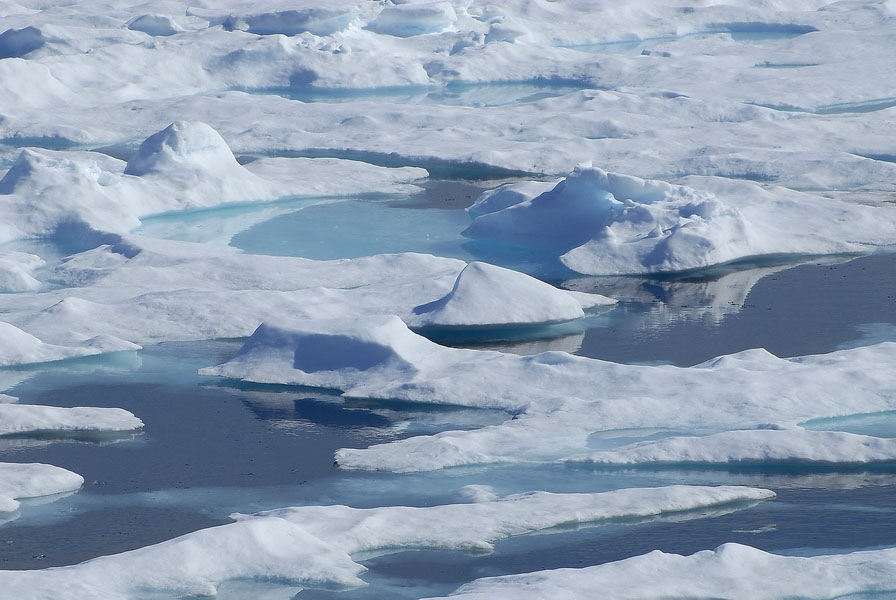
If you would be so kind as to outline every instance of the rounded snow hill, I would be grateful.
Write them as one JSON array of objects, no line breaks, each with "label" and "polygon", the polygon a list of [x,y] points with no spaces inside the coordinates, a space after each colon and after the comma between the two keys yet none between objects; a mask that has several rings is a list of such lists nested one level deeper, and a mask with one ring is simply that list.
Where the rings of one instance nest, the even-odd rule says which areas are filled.
[{"label": "rounded snow hill", "polygon": [[162,172],[172,169],[197,168],[219,171],[230,169],[242,171],[242,166],[237,162],[225,140],[210,126],[201,122],[176,121],[163,130],[150,136],[142,143],[134,156],[128,162],[124,174],[139,176],[154,172]]},{"label": "rounded snow hill", "polygon": [[458,276],[452,290],[440,299],[415,307],[413,312],[417,319],[411,319],[408,324],[414,327],[477,327],[499,325],[541,324],[573,320],[584,316],[584,308],[615,303],[604,296],[563,291],[525,274],[481,262],[474,262],[467,265]]}]

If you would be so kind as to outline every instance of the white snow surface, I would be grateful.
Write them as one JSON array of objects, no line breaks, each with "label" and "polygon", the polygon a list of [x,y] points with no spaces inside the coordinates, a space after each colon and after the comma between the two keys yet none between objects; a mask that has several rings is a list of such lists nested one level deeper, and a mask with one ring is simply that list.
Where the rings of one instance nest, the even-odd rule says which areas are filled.
[{"label": "white snow surface", "polygon": [[10,403],[0,403],[0,436],[40,433],[109,432],[127,432],[141,430],[144,423],[128,411],[118,408],[80,407],[64,408],[51,406],[29,405]]},{"label": "white snow surface", "polygon": [[480,262],[472,262],[465,267],[458,276],[451,291],[440,299],[415,307],[407,324],[420,327],[496,325],[557,322],[575,319],[585,316],[583,308],[613,304],[615,301],[600,295],[564,291],[519,272]]},{"label": "white snow surface", "polygon": [[[24,149],[0,181],[0,215],[4,216],[0,230],[0,242],[38,236],[55,236],[66,240],[86,229],[122,234],[140,226],[139,217],[159,213],[212,207],[230,203],[273,200],[294,195],[331,195],[359,190],[357,182],[353,185],[341,181],[350,176],[371,176],[371,191],[392,190],[426,175],[423,169],[385,169],[343,161],[299,159],[260,159],[254,167],[261,176],[239,164],[227,144],[215,130],[203,123],[178,121],[147,138],[127,163],[98,152]],[[310,172],[303,176],[295,177],[298,170]]]},{"label": "white snow surface", "polygon": [[727,431],[702,437],[676,437],[635,443],[615,449],[570,457],[566,461],[602,465],[634,465],[667,464],[736,464],[740,463],[757,464],[779,463],[796,464],[862,464],[896,461],[896,439],[875,437],[835,431],[813,431],[795,427],[781,428],[771,425],[760,429]]},{"label": "white snow surface", "polygon": [[707,191],[619,174],[581,165],[551,189],[530,197],[545,187],[537,182],[526,188],[514,183],[510,189],[488,194],[469,210],[474,219],[463,235],[556,253],[567,267],[583,274],[604,275],[670,272],[703,268],[744,258],[772,254],[799,254],[814,255],[869,251],[876,246],[896,243],[896,212],[782,191],[772,193],[752,184],[711,181]]},{"label": "white snow surface", "polygon": [[74,566],[32,571],[0,571],[0,584],[5,592],[23,600],[35,598],[130,598],[162,593],[168,595],[215,595],[221,585],[233,579],[273,580],[298,585],[353,587],[364,585],[358,577],[366,569],[352,560],[356,555],[418,548],[489,552],[494,541],[564,525],[592,523],[609,519],[654,517],[706,509],[735,510],[775,497],[773,491],[737,486],[671,486],[645,489],[626,489],[594,494],[558,494],[535,492],[510,496],[492,501],[418,508],[401,506],[359,509],[339,505],[292,507],[251,515],[234,514],[235,523],[194,532],[169,541],[125,553],[97,558]]},{"label": "white snow surface", "polygon": [[896,590],[896,549],[864,551],[836,555],[805,557],[775,555],[742,544],[727,543],[713,550],[704,550],[689,556],[665,553],[658,550],[621,561],[579,569],[562,569],[518,575],[481,579],[464,586],[448,597],[459,600],[520,600],[558,598],[573,600],[593,598],[596,590],[607,597],[636,600],[682,597],[698,599],[742,599],[772,600],[783,598],[806,600],[827,600],[865,593],[872,595]]},{"label": "white snow surface", "polygon": [[18,510],[19,504],[16,499],[37,497],[76,491],[81,487],[84,481],[83,477],[66,469],[50,465],[38,463],[16,463],[0,462],[0,513]]},{"label": "white snow surface", "polygon": [[782,359],[760,349],[723,356],[693,367],[623,365],[556,352],[523,357],[496,352],[445,348],[411,332],[396,316],[364,319],[271,323],[262,325],[233,359],[201,373],[257,382],[315,386],[342,390],[345,396],[390,399],[504,409],[513,414],[504,424],[468,431],[450,431],[357,449],[339,449],[336,462],[342,467],[406,472],[499,461],[554,460],[584,453],[591,433],[618,429],[726,430],[752,428],[773,413],[781,424],[790,427],[808,419],[896,409],[895,343],[885,343],[822,355]]},{"label": "white snow surface", "polygon": [[22,252],[10,251],[12,252],[0,252],[0,293],[7,292],[36,291],[41,287],[41,282],[33,276],[35,270],[45,265],[45,261],[38,256]]}]

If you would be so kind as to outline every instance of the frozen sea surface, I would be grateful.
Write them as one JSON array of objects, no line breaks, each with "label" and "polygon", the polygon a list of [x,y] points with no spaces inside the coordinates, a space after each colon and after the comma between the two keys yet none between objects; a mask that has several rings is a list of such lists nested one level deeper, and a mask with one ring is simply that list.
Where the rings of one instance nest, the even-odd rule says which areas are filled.
[{"label": "frozen sea surface", "polygon": [[[0,348],[17,360],[48,360],[97,351],[105,354],[0,369],[0,403],[124,408],[143,420],[144,430],[105,434],[49,431],[0,438],[0,462],[41,462],[69,469],[85,479],[77,493],[22,500],[18,511],[0,513],[0,571],[44,569],[138,548],[232,521],[230,516],[292,506],[417,507],[481,502],[529,492],[592,493],[676,485],[763,487],[774,499],[565,527],[498,540],[490,554],[421,549],[352,554],[369,586],[352,590],[304,589],[299,598],[415,598],[446,595],[477,578],[609,563],[655,551],[688,554],[733,542],[794,557],[896,547],[896,464],[654,464],[607,467],[584,463],[498,463],[405,474],[337,469],[333,453],[444,432],[489,429],[524,413],[342,397],[334,390],[250,384],[197,375],[198,369],[230,361],[247,339],[150,341],[250,334],[261,315],[335,314],[346,322],[382,310],[407,311],[449,292],[462,262],[409,256],[343,263],[349,272],[264,256],[340,259],[409,251],[488,262],[530,274],[567,290],[604,294],[620,301],[564,323],[428,328],[426,335],[444,345],[529,355],[555,350],[627,364],[692,366],[721,355],[758,348],[789,358],[896,340],[896,253],[889,247],[872,254],[767,255],[777,242],[836,238],[818,252],[868,252],[891,241],[896,173],[892,135],[895,13],[893,2],[742,2],[715,4],[588,1],[540,2],[305,2],[233,3],[203,9],[177,2],[147,6],[116,2],[12,2],[0,6],[0,272],[3,330],[38,349],[24,358],[2,338]],[[614,232],[658,241],[681,229],[681,257],[708,242],[740,251],[735,262],[675,274],[581,277],[550,253],[461,235],[471,222],[466,210],[482,192],[505,183],[554,182],[587,165],[671,193],[717,194],[720,206],[675,205],[671,220],[659,220],[645,197],[618,199],[637,227]],[[808,420],[804,428],[896,439],[893,411]],[[593,452],[713,431],[633,428],[595,432],[584,442]],[[255,579],[223,585],[219,597],[292,597],[297,588]],[[717,236],[687,236],[717,215],[733,215],[757,198],[766,209]],[[721,363],[766,368],[785,363],[755,351]],[[889,385],[890,361],[883,345],[874,358],[884,366],[866,379]],[[826,206],[788,221],[770,207]],[[613,236],[595,229],[589,247],[612,248]],[[770,413],[756,431],[787,433]],[[875,215],[870,227],[848,227],[858,213]],[[420,269],[427,281],[411,281],[400,265]],[[547,354],[541,366],[551,368],[570,357]],[[119,322],[121,339],[95,335]]]}]

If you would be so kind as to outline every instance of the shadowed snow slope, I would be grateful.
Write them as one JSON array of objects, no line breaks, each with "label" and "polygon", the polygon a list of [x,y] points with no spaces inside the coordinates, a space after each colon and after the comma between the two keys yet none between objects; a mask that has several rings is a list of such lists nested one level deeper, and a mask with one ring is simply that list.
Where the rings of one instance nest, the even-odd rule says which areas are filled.
[{"label": "shadowed snow slope", "polygon": [[466,266],[458,276],[453,288],[447,295],[433,302],[415,307],[408,323],[412,326],[424,327],[441,326],[465,326],[540,323],[570,320],[584,316],[583,307],[612,304],[612,300],[602,296],[563,291],[522,273],[480,262],[473,262]]},{"label": "shadowed snow slope", "polygon": [[14,499],[37,497],[75,491],[79,489],[84,481],[83,477],[70,471],[55,466],[37,463],[10,463],[0,462],[0,513],[15,511],[20,504]]},{"label": "shadowed snow slope", "polygon": [[[258,330],[235,359],[201,373],[265,383],[308,385],[341,389],[348,396],[501,408],[516,414],[503,424],[470,431],[451,431],[358,449],[340,449],[336,460],[343,467],[403,471],[428,470],[457,465],[499,461],[552,460],[585,452],[588,436],[597,431],[636,428],[682,428],[707,431],[751,428],[773,414],[782,424],[793,425],[811,418],[896,409],[896,344],[891,343],[793,359],[780,359],[761,349],[721,357],[691,368],[622,365],[555,352],[523,357],[495,352],[445,348],[414,334],[396,317],[377,318],[318,322],[294,322],[281,326],[269,323]],[[324,368],[305,369],[318,353],[318,346],[330,359]]]},{"label": "shadowed snow slope", "polygon": [[709,181],[702,184],[713,191],[696,189],[606,172],[600,169],[580,166],[553,188],[534,196],[544,185],[516,186],[487,195],[469,210],[474,219],[463,235],[556,253],[567,267],[582,273],[596,275],[668,272],[695,269],[765,254],[829,254],[870,250],[874,245],[896,243],[896,211],[882,210],[783,191],[773,194],[751,183]]},{"label": "shadowed snow slope", "polygon": [[825,600],[866,593],[872,598],[876,592],[891,592],[896,589],[896,548],[829,556],[805,557],[779,556],[740,544],[725,544],[714,550],[704,550],[688,557],[656,551],[629,559],[582,569],[563,569],[477,580],[460,588],[449,597],[458,600],[530,600],[561,597],[570,600],[592,599],[597,589],[603,597],[626,600],[666,598],[775,600],[785,598],[804,600]]},{"label": "shadowed snow slope", "polygon": [[60,599],[157,597],[161,595],[214,595],[223,583],[236,579],[270,580],[299,585],[353,587],[364,583],[357,577],[366,569],[352,560],[351,554],[419,548],[489,551],[496,540],[565,525],[595,522],[608,519],[656,517],[665,514],[709,509],[732,511],[775,496],[770,490],[744,487],[672,486],[647,489],[627,489],[595,494],[556,494],[537,492],[516,495],[493,501],[422,508],[400,507],[357,509],[344,506],[308,506],[281,509],[253,515],[234,515],[238,522],[198,531],[167,542],[116,555],[102,557],[74,566],[34,571],[0,571],[0,587],[12,597],[22,600],[51,597]]}]

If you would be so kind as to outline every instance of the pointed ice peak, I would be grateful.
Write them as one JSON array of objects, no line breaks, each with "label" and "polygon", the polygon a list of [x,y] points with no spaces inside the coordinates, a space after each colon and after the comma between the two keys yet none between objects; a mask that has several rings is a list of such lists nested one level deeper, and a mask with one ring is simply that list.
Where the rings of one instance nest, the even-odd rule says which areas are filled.
[{"label": "pointed ice peak", "polygon": [[202,122],[176,121],[163,130],[147,138],[141,145],[137,152],[128,162],[124,172],[130,175],[141,176],[148,173],[183,169],[224,170],[233,168],[241,169],[225,140],[210,126]]}]

